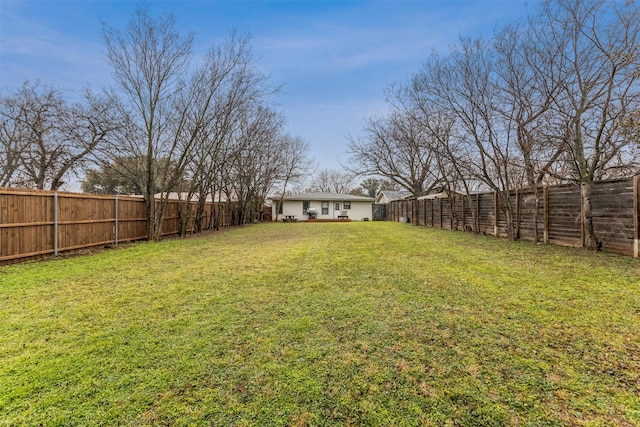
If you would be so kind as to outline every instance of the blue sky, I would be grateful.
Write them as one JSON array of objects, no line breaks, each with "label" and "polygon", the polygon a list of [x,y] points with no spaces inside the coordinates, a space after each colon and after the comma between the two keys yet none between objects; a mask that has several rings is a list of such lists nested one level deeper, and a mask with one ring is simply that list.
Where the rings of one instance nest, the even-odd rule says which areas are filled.
[{"label": "blue sky", "polygon": [[[287,118],[287,131],[309,141],[312,155],[320,168],[339,169],[349,161],[346,136],[360,133],[365,117],[385,112],[384,91],[391,83],[405,81],[416,72],[433,49],[444,53],[460,36],[490,35],[497,26],[525,16],[535,3],[522,0],[378,1],[265,1],[233,1],[209,0],[205,1],[151,1],[145,3],[153,15],[170,12],[175,15],[179,32],[194,32],[196,52],[204,52],[213,44],[221,43],[232,29],[252,36],[252,46],[259,68],[270,77],[272,83],[284,86],[277,98],[277,107]],[[88,85],[96,89],[113,84],[99,32],[102,21],[113,27],[124,28],[140,2],[126,1],[22,1],[0,0],[0,86],[3,91],[18,88],[27,78],[76,91]]]}]

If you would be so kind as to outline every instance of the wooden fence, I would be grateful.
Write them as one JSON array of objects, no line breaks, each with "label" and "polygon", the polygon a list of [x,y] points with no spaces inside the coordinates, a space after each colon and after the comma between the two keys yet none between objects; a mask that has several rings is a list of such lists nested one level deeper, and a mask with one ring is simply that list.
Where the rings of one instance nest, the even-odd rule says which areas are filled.
[{"label": "wooden fence", "polygon": [[[497,193],[489,192],[463,196],[457,196],[448,198],[400,200],[391,202],[386,211],[387,221],[405,221],[417,225],[428,226],[454,230],[470,231],[477,229],[480,233],[504,237],[508,236],[505,215],[499,209]],[[532,190],[515,191],[510,194],[518,239],[534,240],[536,227],[541,241],[554,244],[579,247],[584,245],[585,236],[582,222],[580,188],[574,185],[544,186],[538,217],[536,221],[535,195]],[[638,258],[640,249],[640,175],[633,178],[598,182],[594,184],[592,199],[592,213],[596,237],[604,249]]]},{"label": "wooden fence", "polygon": [[[104,246],[147,238],[146,204],[141,197],[107,196],[58,192],[0,189],[0,266],[33,257],[96,246]],[[181,220],[179,200],[169,200],[162,225],[162,236],[179,233]],[[219,220],[220,227],[230,225],[229,218],[232,213],[225,209],[221,209]],[[213,205],[210,201],[206,206],[203,228],[208,228]],[[193,214],[188,220],[187,227],[189,231],[193,230]]]},{"label": "wooden fence", "polygon": [[[143,199],[135,197],[93,195],[72,193],[0,189],[0,266],[33,257],[95,246],[103,246],[147,238],[146,205]],[[386,208],[386,219],[393,221],[405,220],[413,224],[455,230],[469,231],[477,229],[480,233],[507,237],[505,216],[500,212],[497,194],[491,192],[447,198],[392,201]],[[536,222],[535,196],[531,190],[514,191],[510,196],[514,210],[518,238],[534,240],[536,226],[541,242],[572,246],[584,246],[584,227],[581,221],[580,188],[573,185],[544,187],[538,217]],[[636,257],[640,256],[640,175],[630,179],[606,181],[593,184],[592,209],[596,237],[604,249]],[[162,235],[178,234],[180,226],[180,201],[169,200],[163,222]],[[220,226],[228,226],[232,221],[232,207],[226,205],[221,211]],[[207,203],[204,228],[208,228],[214,203]],[[188,219],[187,230],[193,230],[193,217]]]}]

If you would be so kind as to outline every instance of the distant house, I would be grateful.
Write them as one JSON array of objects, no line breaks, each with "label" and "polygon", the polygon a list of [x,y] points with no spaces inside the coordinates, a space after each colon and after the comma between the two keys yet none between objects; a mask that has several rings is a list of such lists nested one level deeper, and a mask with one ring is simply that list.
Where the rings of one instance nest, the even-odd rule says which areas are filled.
[{"label": "distant house", "polygon": [[[376,198],[376,204],[386,204],[395,201],[411,199],[416,199],[410,192],[405,190],[401,191],[394,191],[382,190]],[[431,189],[428,193],[417,197],[418,200],[446,198],[451,194],[443,187],[436,187]],[[453,191],[454,194],[459,195],[467,194],[460,191]]]},{"label": "distant house", "polygon": [[372,217],[372,205],[375,200],[374,198],[335,193],[317,193],[303,193],[292,195],[286,195],[282,201],[282,205],[280,198],[271,198],[272,202],[272,218],[277,218],[291,217],[296,220],[305,221],[315,216],[317,220],[347,219],[356,221],[365,220],[370,220]]},{"label": "distant house", "polygon": [[417,198],[418,200],[447,198],[451,195],[467,195],[464,192],[456,190],[450,192],[443,187],[438,187],[433,189],[427,194],[421,196]]},{"label": "distant house", "polygon": [[375,203],[378,204],[386,204],[392,201],[397,200],[402,200],[407,198],[411,196],[411,192],[404,190],[400,191],[386,190],[382,190],[377,195]]},{"label": "distant house", "polygon": [[[199,200],[198,194],[190,194],[187,192],[169,192],[167,193],[157,193],[154,195],[156,199],[164,198],[167,200],[173,200],[186,201],[189,197],[191,201],[195,202]],[[212,199],[211,196],[208,194],[206,201],[211,203]]]}]

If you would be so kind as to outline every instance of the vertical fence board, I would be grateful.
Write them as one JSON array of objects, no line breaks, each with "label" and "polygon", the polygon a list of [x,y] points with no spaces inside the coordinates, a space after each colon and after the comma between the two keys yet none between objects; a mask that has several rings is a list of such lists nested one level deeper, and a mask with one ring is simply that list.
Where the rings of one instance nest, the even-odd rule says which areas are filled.
[{"label": "vertical fence board", "polygon": [[548,245],[549,242],[549,206],[548,187],[544,187],[543,190],[543,242]]},{"label": "vertical fence board", "polygon": [[[31,190],[0,189],[0,265],[10,264],[33,257],[94,246],[108,245],[147,238],[146,204],[142,198],[123,196],[107,196]],[[182,212],[177,201],[171,201],[168,206],[166,220],[163,226],[163,234],[176,234],[179,230]],[[214,210],[220,212],[220,227],[228,227],[230,222],[227,204],[216,203],[218,209],[214,209],[213,203],[208,202],[205,208],[205,216],[203,220],[203,229],[209,228]],[[195,228],[195,203],[193,203],[187,219],[187,229],[192,232]]]},{"label": "vertical fence board", "polygon": [[493,210],[494,226],[494,230],[493,234],[496,236],[500,235],[499,234],[499,206],[498,193],[494,191],[493,195],[493,199],[494,205]]},{"label": "vertical fence board", "polygon": [[633,182],[633,210],[634,232],[633,238],[634,240],[634,249],[633,256],[637,258],[640,256],[640,176],[635,176]]},{"label": "vertical fence board", "polygon": [[[540,200],[536,203],[536,192],[532,189],[522,189],[509,195],[514,208],[514,220],[521,239],[534,240],[537,232],[539,237],[543,242],[566,246],[582,246],[583,236],[580,187],[573,185],[542,186],[539,193]],[[393,201],[388,204],[388,220],[398,221],[402,217],[414,212],[419,217],[411,223],[453,230],[476,231],[482,234],[506,236],[506,219],[501,210],[497,192],[484,192],[470,196],[434,199]],[[626,255],[640,257],[640,175],[633,178],[594,182],[592,198],[592,212],[597,239],[604,249]]]}]

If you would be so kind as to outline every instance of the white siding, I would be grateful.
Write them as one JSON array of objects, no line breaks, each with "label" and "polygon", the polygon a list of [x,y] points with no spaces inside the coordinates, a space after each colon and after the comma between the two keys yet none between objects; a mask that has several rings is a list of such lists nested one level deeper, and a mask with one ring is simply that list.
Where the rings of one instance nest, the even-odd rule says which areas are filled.
[{"label": "white siding", "polygon": [[367,217],[370,222],[372,219],[372,202],[357,202],[351,201],[351,209],[346,211],[350,219],[360,221]]},{"label": "white siding", "polygon": [[[372,202],[368,201],[365,202],[351,201],[351,208],[345,210],[350,220],[359,221],[365,218],[372,220]],[[278,215],[278,220],[281,221],[283,216],[292,215],[299,221],[306,221],[309,217],[303,214],[303,201],[295,201],[285,200],[283,204],[283,213]],[[318,219],[330,219],[337,218],[341,211],[344,210],[342,201],[340,201],[340,210],[336,212],[335,207],[336,201],[328,201],[329,205],[328,214],[322,214],[322,201],[311,200],[308,207],[316,209]],[[277,210],[277,205],[280,201],[272,203],[272,216],[275,221]]]}]

